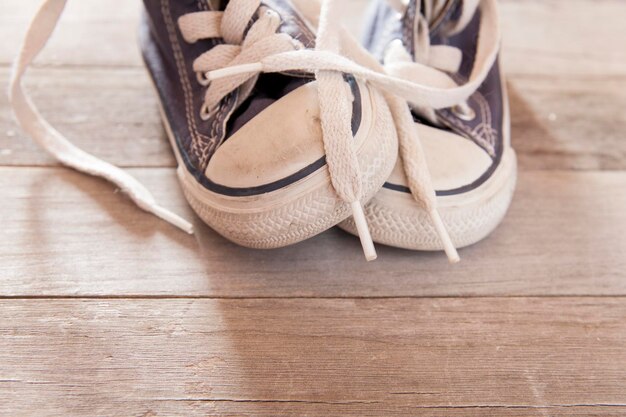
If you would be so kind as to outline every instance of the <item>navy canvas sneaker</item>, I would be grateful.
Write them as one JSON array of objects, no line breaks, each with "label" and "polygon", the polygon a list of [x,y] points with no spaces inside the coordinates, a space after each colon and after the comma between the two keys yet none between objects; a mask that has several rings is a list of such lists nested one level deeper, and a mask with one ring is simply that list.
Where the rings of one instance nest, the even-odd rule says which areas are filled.
[{"label": "navy canvas sneaker", "polygon": [[[178,176],[186,197],[197,214],[216,231],[236,243],[255,248],[276,248],[302,241],[336,225],[351,215],[356,218],[366,257],[373,260],[376,256],[361,207],[378,191],[392,171],[397,154],[397,138],[390,112],[383,94],[334,64],[340,60],[340,36],[332,9],[339,3],[328,1],[325,12],[302,1],[302,11],[288,0],[144,0],[144,18],[140,24],[140,41],[143,57],[159,97],[164,124],[178,162]],[[79,150],[42,119],[22,89],[21,78],[27,67],[47,41],[63,10],[65,0],[46,0],[32,22],[16,65],[10,93],[16,116],[23,128],[41,145],[67,166],[112,180],[143,208],[191,233],[190,223],[159,206],[144,187],[123,171]],[[257,68],[264,60],[288,65],[287,70]],[[324,69],[315,67],[320,62],[326,62]],[[303,58],[313,59],[317,64],[311,65]]]},{"label": "navy canvas sneaker", "polygon": [[[210,80],[211,72],[256,63],[273,55],[316,49],[316,28],[288,0],[236,0],[216,2],[168,0],[144,0],[146,13],[141,26],[141,46],[145,62],[159,94],[164,122],[179,164],[178,175],[190,204],[204,221],[227,238],[243,245],[256,248],[274,248],[296,243],[322,232],[348,217],[360,202],[367,202],[380,188],[393,167],[397,150],[396,137],[387,105],[382,95],[362,82],[338,73],[315,75],[305,69],[265,74],[257,72]],[[368,256],[374,256],[370,247]]]},{"label": "navy canvas sneaker", "polygon": [[[427,166],[441,217],[450,234],[453,246],[460,247],[470,245],[486,237],[502,220],[510,204],[516,181],[516,157],[510,143],[510,124],[506,87],[497,56],[499,45],[499,26],[495,0],[412,0],[408,2],[385,0],[374,0],[364,44],[384,64],[386,72],[401,78],[444,89],[471,85],[473,90],[467,98],[450,107],[411,105],[414,122],[414,133],[422,148],[417,157],[402,153],[392,174],[382,189],[365,209],[374,240],[379,243],[416,250],[440,250],[446,248],[429,213],[430,207],[415,195],[415,188],[407,174],[416,164]],[[355,232],[354,221],[346,221],[341,226],[347,230]]]}]

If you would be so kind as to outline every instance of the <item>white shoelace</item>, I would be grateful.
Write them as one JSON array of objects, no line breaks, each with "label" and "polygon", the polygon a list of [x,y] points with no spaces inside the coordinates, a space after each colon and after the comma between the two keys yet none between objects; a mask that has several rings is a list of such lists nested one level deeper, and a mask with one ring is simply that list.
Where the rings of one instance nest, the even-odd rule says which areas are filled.
[{"label": "white shoelace", "polygon": [[113,183],[129,195],[132,200],[141,208],[178,227],[188,233],[193,233],[193,227],[191,223],[170,211],[158,205],[151,193],[138,181],[129,174],[119,168],[83,151],[74,145],[45,120],[23,89],[22,78],[29,66],[45,45],[57,24],[67,0],[46,0],[42,4],[29,26],[18,56],[14,64],[9,89],[9,100],[12,106],[14,114],[20,126],[39,145],[63,164],[85,173],[104,178]]},{"label": "white shoelace", "polygon": [[[448,58],[431,58],[442,54],[436,52],[429,54],[425,64],[408,63],[401,53],[402,59],[390,59],[387,71],[339,24],[339,0],[324,0],[319,9],[306,16],[311,22],[318,22],[317,50],[305,50],[289,36],[276,33],[281,20],[274,12],[265,9],[246,34],[246,28],[261,4],[258,0],[231,0],[225,12],[199,12],[185,15],[178,22],[187,42],[194,42],[200,39],[220,37],[227,43],[212,49],[195,60],[194,69],[201,75],[200,82],[208,85],[202,115],[206,118],[223,97],[238,88],[240,102],[250,94],[258,76],[265,72],[308,71],[317,76],[324,143],[332,184],[340,198],[351,206],[366,257],[370,260],[377,258],[361,203],[361,173],[355,151],[352,146],[351,119],[351,93],[343,78],[344,73],[351,74],[383,92],[388,100],[400,141],[400,154],[410,189],[415,200],[429,214],[451,262],[457,262],[459,257],[437,210],[436,197],[421,144],[413,126],[413,120],[407,102],[417,109],[437,109],[451,107],[465,101],[481,85],[497,56],[499,44],[499,32],[495,0],[465,1],[480,8],[482,15],[476,64],[468,81],[461,86],[437,82],[425,83],[406,68],[416,65],[450,68],[454,59],[449,52],[444,53]],[[9,90],[10,101],[19,124],[36,142],[62,163],[79,171],[108,179],[127,193],[139,207],[190,233],[194,230],[189,222],[158,205],[148,190],[128,173],[79,149],[51,126],[39,113],[22,88],[22,78],[28,67],[44,46],[55,28],[67,0],[45,0],[30,25],[14,67]]]}]

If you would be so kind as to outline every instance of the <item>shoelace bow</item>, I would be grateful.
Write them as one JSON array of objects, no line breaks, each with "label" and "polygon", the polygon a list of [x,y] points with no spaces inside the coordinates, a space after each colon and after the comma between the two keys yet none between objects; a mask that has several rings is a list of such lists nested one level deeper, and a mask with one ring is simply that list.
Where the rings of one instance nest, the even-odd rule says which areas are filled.
[{"label": "shoelace bow", "polygon": [[[338,0],[326,0],[305,17],[319,25],[315,51],[301,49],[301,45],[286,34],[277,33],[281,18],[270,9],[260,8],[260,0],[231,0],[224,12],[196,12],[181,17],[179,24],[186,41],[191,42],[206,38],[223,38],[226,43],[213,48],[196,59],[193,64],[201,83],[208,86],[201,115],[206,118],[222,99],[232,91],[239,89],[239,104],[249,95],[260,73],[299,71],[315,73],[318,83],[321,120],[325,149],[332,184],[340,198],[351,206],[366,257],[373,260],[376,255],[361,203],[361,175],[356,154],[352,146],[351,119],[351,93],[343,79],[343,74],[348,73],[378,88],[388,100],[400,142],[400,155],[411,192],[416,202],[428,212],[451,262],[457,262],[459,257],[437,210],[436,197],[422,147],[413,125],[413,119],[407,102],[415,109],[431,114],[432,110],[450,107],[464,102],[481,85],[496,58],[499,44],[499,32],[495,0],[466,0],[457,28],[468,23],[477,7],[481,9],[482,17],[475,66],[468,81],[460,86],[441,76],[434,76],[438,82],[424,83],[415,73],[427,74],[434,67],[446,71],[461,63],[457,53],[427,45],[423,56],[414,63],[396,46],[388,56],[386,68],[377,62],[338,22]],[[29,65],[43,48],[58,21],[67,0],[46,0],[34,18],[27,32],[11,78],[9,93],[15,116],[22,127],[37,143],[64,164],[80,171],[107,179],[125,191],[138,206],[189,233],[193,232],[191,224],[175,214],[159,206],[148,190],[128,173],[77,148],[50,125],[40,114],[22,89],[21,80]],[[423,46],[428,32],[420,22],[417,38]],[[255,23],[245,31],[258,9],[262,11]],[[430,0],[430,10],[435,10],[442,0]],[[396,7],[406,7],[401,0],[395,0]]]}]

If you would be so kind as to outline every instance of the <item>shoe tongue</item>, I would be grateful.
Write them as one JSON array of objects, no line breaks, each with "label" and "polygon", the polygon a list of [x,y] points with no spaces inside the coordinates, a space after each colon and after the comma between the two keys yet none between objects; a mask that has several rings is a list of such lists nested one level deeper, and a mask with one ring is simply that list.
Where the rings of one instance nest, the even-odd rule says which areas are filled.
[{"label": "shoe tongue", "polygon": [[206,0],[208,5],[211,10],[223,10],[226,6],[228,2],[228,0]]},{"label": "shoe tongue", "polygon": [[429,23],[431,32],[434,32],[439,27],[441,23],[447,20],[454,19],[454,14],[462,0],[409,0],[408,10],[416,10],[419,1],[420,7],[420,13],[425,16],[427,8],[433,11]]},{"label": "shoe tongue", "polygon": [[[430,2],[430,7],[435,10],[429,21],[429,27],[431,42],[433,44],[439,44],[444,43],[442,29],[452,22],[460,18],[461,12],[462,0],[448,0],[441,2],[434,0],[410,0],[402,23],[404,34],[412,34],[417,23],[418,15],[426,15],[426,2]],[[411,51],[414,46],[414,39],[404,39],[407,46],[411,47]],[[417,11],[418,2],[420,5],[421,10]]]}]

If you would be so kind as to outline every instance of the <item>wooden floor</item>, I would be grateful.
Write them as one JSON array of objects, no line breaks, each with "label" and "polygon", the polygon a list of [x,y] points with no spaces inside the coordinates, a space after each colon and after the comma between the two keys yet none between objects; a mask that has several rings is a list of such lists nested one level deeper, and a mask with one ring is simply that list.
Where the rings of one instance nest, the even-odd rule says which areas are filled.
[{"label": "wooden floor", "polygon": [[[513,137],[521,162],[520,184],[508,218],[490,239],[462,252],[463,264],[449,267],[443,255],[379,248],[379,262],[364,263],[358,241],[335,229],[297,246],[269,253],[238,248],[199,224],[196,237],[188,237],[141,211],[109,184],[62,168],[28,141],[11,120],[5,95],[0,100],[0,416],[368,416],[478,416],[626,416],[626,110],[626,2],[619,0],[503,0],[504,54],[512,103]],[[58,31],[26,83],[46,116],[80,146],[137,174],[167,207],[191,216],[174,177],[174,161],[160,124],[155,98],[141,64],[134,37],[139,2],[71,1]],[[2,0],[0,12],[0,90],[5,91],[12,58],[37,1]]]}]

